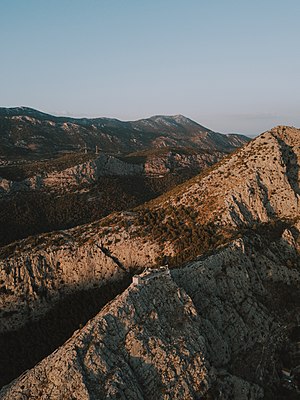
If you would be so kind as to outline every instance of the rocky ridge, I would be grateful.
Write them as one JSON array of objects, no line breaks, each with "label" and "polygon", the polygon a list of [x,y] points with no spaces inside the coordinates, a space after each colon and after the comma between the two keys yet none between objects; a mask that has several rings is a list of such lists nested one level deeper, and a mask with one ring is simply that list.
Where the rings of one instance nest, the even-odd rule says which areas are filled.
[{"label": "rocky ridge", "polygon": [[158,196],[202,171],[224,157],[224,153],[207,151],[198,152],[186,149],[160,149],[140,152],[118,157],[103,153],[98,155],[92,154],[72,153],[53,159],[6,166],[0,167],[0,202],[2,225],[0,232],[0,246],[2,246],[35,234],[69,228],[97,220],[115,211],[128,210]]},{"label": "rocky ridge", "polygon": [[0,178],[0,189],[6,194],[22,190],[61,189],[59,190],[65,189],[64,190],[96,182],[100,176],[129,176],[142,174],[143,170],[143,166],[126,163],[112,156],[102,153],[97,158],[75,166],[59,171],[41,173],[30,177],[20,182],[8,180],[4,178]]},{"label": "rocky ridge", "polygon": [[[297,128],[277,127],[263,134],[235,153],[225,159],[212,171],[208,173],[203,177],[196,177],[193,182],[178,189],[166,199],[165,203],[170,203],[176,205],[186,205],[190,207],[196,207],[200,210],[214,202],[214,206],[207,212],[206,221],[213,220],[217,218],[222,225],[240,226],[244,224],[250,225],[256,222],[266,222],[276,218],[293,218],[299,216],[299,201],[300,197],[299,180],[300,174],[299,170],[300,158],[300,132]],[[159,205],[163,206],[165,202],[161,201]]]},{"label": "rocky ridge", "polygon": [[[192,393],[203,393],[207,387],[209,379],[204,359],[205,347],[204,340],[198,333],[199,320],[195,309],[188,296],[169,279],[163,279],[163,291],[160,284],[153,282],[141,288],[132,286],[106,307],[80,331],[76,332],[69,341],[46,360],[42,361],[34,370],[27,373],[16,386],[2,391],[2,398],[20,398],[24,395],[34,398],[64,399],[71,393],[74,399],[107,398],[141,399],[145,397],[153,399],[160,398],[162,390],[173,393],[176,398],[191,398]],[[185,317],[186,325],[176,338],[169,333],[178,328],[174,315],[179,312]],[[190,383],[183,386],[179,381],[186,381]],[[160,330],[160,336],[155,335],[156,330]],[[168,298],[168,302],[163,301],[164,297]],[[56,364],[56,371],[51,367]],[[182,364],[177,364],[180,358]]]},{"label": "rocky ridge", "polygon": [[88,185],[96,182],[102,176],[147,176],[162,177],[167,174],[173,173],[177,175],[184,171],[191,170],[195,174],[219,161],[225,154],[221,152],[204,152],[198,153],[194,152],[190,153],[179,149],[175,150],[165,151],[148,155],[146,154],[142,156],[135,155],[119,158],[108,154],[102,153],[92,159],[87,161],[62,170],[40,172],[21,180],[12,180],[0,177],[0,194],[8,194],[26,190],[41,190],[45,189],[56,190],[69,190],[84,185]]},{"label": "rocky ridge", "polygon": [[[272,241],[258,235],[237,239],[212,255],[190,263],[182,269],[173,269],[170,274],[153,271],[142,275],[145,279],[138,284],[133,284],[121,295],[108,305],[82,329],[76,332],[70,340],[32,370],[27,372],[0,393],[3,399],[13,398],[20,399],[25,395],[34,398],[62,399],[70,393],[77,399],[93,398],[130,399],[146,398],[153,399],[194,399],[201,398],[253,400],[263,398],[282,399],[280,372],[283,365],[279,352],[287,341],[291,327],[298,324],[294,314],[299,312],[300,277],[299,266],[293,269],[287,260],[299,261],[298,252],[293,235],[285,229],[282,234]],[[279,289],[279,285],[288,288],[293,306],[292,313]]]}]

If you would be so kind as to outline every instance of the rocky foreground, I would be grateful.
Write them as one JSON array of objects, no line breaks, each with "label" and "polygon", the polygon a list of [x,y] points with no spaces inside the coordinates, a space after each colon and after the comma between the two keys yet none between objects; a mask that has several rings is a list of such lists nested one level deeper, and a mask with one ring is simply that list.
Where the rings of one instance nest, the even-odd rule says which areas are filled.
[{"label": "rocky foreground", "polygon": [[288,344],[292,330],[299,323],[300,299],[299,247],[290,231],[284,230],[281,236],[270,241],[257,235],[238,239],[212,255],[189,264],[185,268],[172,270],[171,274],[165,270],[152,270],[141,275],[138,283],[133,283],[126,291],[104,307],[102,311],[83,328],[77,331],[63,346],[0,392],[2,399],[66,399],[201,399],[282,399],[285,394],[281,378],[282,368],[296,365],[284,365],[282,351]]}]

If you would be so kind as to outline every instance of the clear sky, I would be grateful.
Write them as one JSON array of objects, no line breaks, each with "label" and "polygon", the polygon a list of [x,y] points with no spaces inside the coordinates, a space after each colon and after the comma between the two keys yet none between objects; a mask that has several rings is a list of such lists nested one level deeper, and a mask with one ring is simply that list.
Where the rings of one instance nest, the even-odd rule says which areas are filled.
[{"label": "clear sky", "polygon": [[8,107],[26,105],[53,114],[77,116],[104,116],[127,120],[138,119],[157,114],[183,114],[212,129],[222,132],[239,132],[249,134],[257,134],[276,125],[285,124],[300,127],[300,0],[90,0],[0,0],[0,34],[1,40],[0,73],[0,106]]}]

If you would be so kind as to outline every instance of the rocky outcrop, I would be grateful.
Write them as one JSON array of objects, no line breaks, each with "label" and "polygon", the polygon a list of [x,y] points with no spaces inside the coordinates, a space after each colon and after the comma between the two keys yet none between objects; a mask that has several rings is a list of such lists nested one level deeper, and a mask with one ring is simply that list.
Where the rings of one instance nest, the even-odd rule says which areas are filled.
[{"label": "rocky outcrop", "polygon": [[214,164],[223,158],[225,154],[221,152],[198,152],[200,153],[193,152],[189,153],[184,151],[176,150],[171,150],[162,154],[157,154],[152,156],[148,156],[144,164],[144,170],[147,175],[164,175],[170,173],[177,173],[183,170],[193,170],[199,172],[210,166]]},{"label": "rocky outcrop", "polygon": [[[276,218],[284,218],[291,219],[299,216],[300,196],[299,182],[300,178],[299,168],[300,162],[300,129],[285,127],[277,127],[255,139],[242,149],[223,161],[216,169],[200,180],[195,179],[195,183],[176,194],[177,198],[181,196],[179,202],[205,211],[205,219],[213,221],[217,219],[223,225],[231,225],[238,227],[254,224],[256,222],[266,222]],[[175,205],[177,200],[171,199]]]},{"label": "rocky outcrop", "polygon": [[128,210],[169,190],[212,165],[225,155],[221,152],[199,152],[175,149],[165,149],[152,152],[144,152],[142,156],[137,153],[133,155],[115,157],[102,153],[96,159],[88,154],[72,153],[52,160],[12,165],[0,169],[0,173],[6,178],[0,178],[0,205],[2,217],[2,231],[0,228],[0,247],[16,240],[22,239],[35,234],[68,228],[97,220],[115,211]]},{"label": "rocky outcrop", "polygon": [[5,193],[15,192],[21,190],[64,189],[64,190],[89,184],[96,182],[100,176],[123,176],[140,175],[143,171],[143,166],[126,163],[112,156],[102,153],[95,159],[61,171],[39,174],[31,177],[19,182],[10,181],[6,179],[0,178],[0,189]]},{"label": "rocky outcrop", "polygon": [[[199,322],[194,320],[196,315],[193,305],[184,293],[177,293],[177,287],[168,279],[162,292],[160,286],[156,283],[140,288],[132,287],[107,307],[85,327],[74,335],[69,342],[40,364],[37,369],[25,375],[19,387],[12,387],[4,392],[3,398],[8,398],[24,394],[32,398],[63,399],[71,393],[75,399],[102,398],[122,398],[137,399],[146,397],[156,399],[160,398],[162,390],[174,394],[176,398],[192,398],[192,393],[196,392],[203,393],[207,387],[209,379],[204,359],[205,345],[196,328]],[[187,320],[185,331],[190,333],[187,341],[179,334],[174,343],[170,334],[177,327],[173,316],[180,310]],[[161,303],[161,295],[171,296],[168,303]],[[161,335],[148,335],[152,330],[154,334],[155,327],[161,330]],[[191,385],[182,385],[178,380],[179,376],[183,380],[188,380]],[[178,366],[178,360],[182,358],[182,363]],[[149,305],[149,298],[153,299]],[[201,380],[203,386],[199,387]],[[53,369],[54,364],[57,369]]]},{"label": "rocky outcrop", "polygon": [[[59,232],[28,239],[20,242],[21,247],[15,247],[14,252],[10,254],[11,249],[7,248],[7,256],[0,261],[0,280],[1,284],[0,295],[0,314],[1,324],[0,333],[6,331],[20,328],[29,319],[36,318],[49,310],[57,302],[61,300],[68,294],[84,289],[102,286],[109,282],[122,280],[126,274],[130,274],[132,270],[138,270],[143,267],[153,265],[159,251],[158,245],[149,241],[146,248],[138,238],[129,240],[128,234],[124,228],[120,227],[119,232],[111,234],[107,229],[97,226],[98,235],[90,238],[87,225],[79,238],[73,229],[63,233]],[[131,216],[123,214],[124,221],[130,222]],[[120,261],[126,267],[120,268],[113,257]],[[103,251],[103,247],[108,250],[110,255]]]},{"label": "rocky outcrop", "polygon": [[[292,232],[285,230],[281,236],[272,241],[258,235],[238,239],[214,254],[191,263],[184,268],[172,270],[171,275],[154,270],[143,274],[142,278],[109,304],[82,329],[76,332],[69,341],[31,370],[24,374],[0,393],[3,399],[20,399],[25,395],[31,398],[63,399],[71,393],[75,399],[95,398],[160,399],[195,399],[199,398],[240,399],[282,398],[277,392],[281,387],[280,370],[282,366],[280,350],[288,338],[288,328],[297,324],[296,316],[300,309],[300,272],[299,255]],[[279,290],[280,285],[287,287],[294,299],[298,299],[295,304],[286,300]]]},{"label": "rocky outcrop", "polygon": [[[110,303],[92,320],[81,330],[76,332],[70,340],[55,352],[0,393],[1,398],[6,399],[12,398],[21,399],[24,395],[32,399],[62,399],[68,397],[71,392],[74,399],[104,398],[118,399],[190,399],[203,398],[211,386],[219,380],[216,369],[209,362],[208,349],[209,345],[201,334],[206,323],[199,315],[192,301],[185,291],[178,287],[169,276],[160,276],[149,280],[140,285],[133,285],[114,301]],[[225,399],[229,399],[233,392],[240,395],[240,399],[258,399],[262,397],[262,391],[259,387],[223,371],[222,388]]]},{"label": "rocky outcrop", "polygon": [[178,150],[174,151],[170,150],[159,154],[155,154],[145,157],[145,161],[131,163],[110,155],[102,153],[95,159],[58,171],[45,172],[36,174],[20,181],[14,181],[0,177],[0,194],[13,194],[19,191],[37,190],[68,191],[95,183],[101,177],[117,176],[120,177],[136,176],[155,177],[162,177],[168,174],[180,175],[181,171],[186,171],[193,175],[216,163],[224,157],[225,153],[219,152],[204,152],[198,153],[194,152],[190,153]]},{"label": "rocky outcrop", "polygon": [[[287,337],[289,327],[298,325],[297,316],[300,310],[300,302],[299,298],[300,288],[300,269],[299,250],[290,231],[284,231],[282,236],[272,241],[263,236],[255,235],[238,239],[215,254],[191,263],[183,269],[173,271],[173,277],[179,286],[184,288],[191,297],[200,315],[205,319],[207,328],[206,334],[202,333],[206,338],[210,338],[211,347],[209,351],[211,363],[216,366],[229,367],[230,371],[263,386],[279,384],[279,375],[278,352]],[[287,291],[292,296],[288,299]],[[286,288],[281,292],[279,288]]]}]

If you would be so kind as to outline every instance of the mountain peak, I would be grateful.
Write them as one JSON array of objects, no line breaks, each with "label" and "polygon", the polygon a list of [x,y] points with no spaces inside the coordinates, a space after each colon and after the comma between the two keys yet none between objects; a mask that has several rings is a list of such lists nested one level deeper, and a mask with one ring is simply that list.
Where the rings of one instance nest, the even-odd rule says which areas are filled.
[{"label": "mountain peak", "polygon": [[198,123],[185,116],[181,114],[177,114],[175,115],[155,115],[149,118],[150,120],[161,121],[174,121],[177,123],[185,123],[183,124],[190,123],[199,125]]}]

